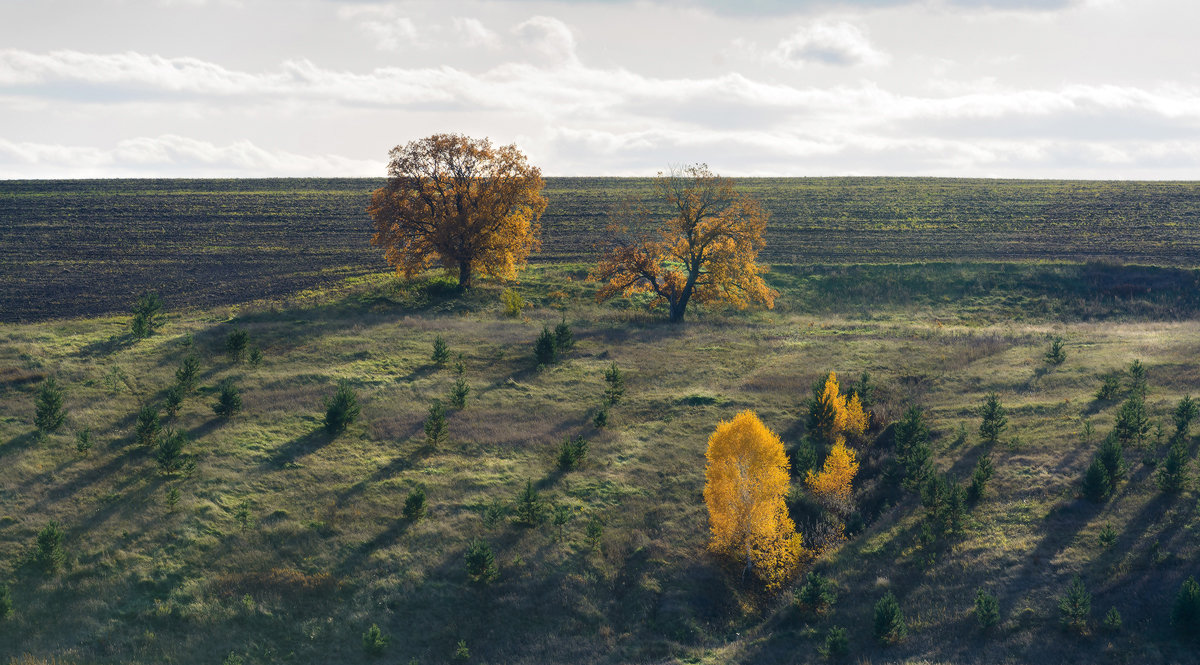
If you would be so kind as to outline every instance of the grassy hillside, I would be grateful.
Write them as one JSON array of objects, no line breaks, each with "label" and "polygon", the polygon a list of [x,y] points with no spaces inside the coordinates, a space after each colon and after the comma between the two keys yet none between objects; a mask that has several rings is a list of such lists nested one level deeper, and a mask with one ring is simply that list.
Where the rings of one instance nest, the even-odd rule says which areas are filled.
[{"label": "grassy hillside", "polygon": [[[375,179],[266,179],[258,180],[109,180],[0,182],[0,322],[123,312],[131,295],[156,289],[179,307],[225,305],[327,285],[382,269],[382,253],[370,247],[371,223],[365,212],[370,192],[382,183]],[[1200,183],[975,180],[919,178],[770,178],[741,180],[738,188],[760,200],[771,214],[763,259],[778,264],[840,264],[951,261],[1084,261],[1195,267],[1200,246]],[[550,204],[542,220],[543,250],[531,258],[536,262],[592,261],[614,205],[626,197],[649,193],[649,179],[548,178],[545,193]]]},{"label": "grassy hillside", "polygon": [[[1156,488],[1153,465],[1166,448],[1158,441],[1125,452],[1130,471],[1112,501],[1098,506],[1079,497],[1079,482],[1120,403],[1093,399],[1103,377],[1138,359],[1147,366],[1151,416],[1169,427],[1169,411],[1184,393],[1200,394],[1200,328],[1195,324],[1197,271],[1068,264],[779,267],[769,277],[782,294],[773,312],[700,311],[685,327],[671,327],[626,301],[596,307],[582,266],[558,264],[530,268],[518,289],[532,304],[519,319],[503,316],[497,285],[486,283],[460,300],[438,279],[406,283],[377,273],[283,299],[173,313],[159,335],[135,342],[124,315],[0,326],[0,582],[10,584],[15,612],[0,623],[0,657],[73,663],[451,662],[462,640],[473,663],[793,662],[814,660],[830,626],[847,628],[852,662],[1189,662],[1196,647],[1179,642],[1165,617],[1183,578],[1200,574],[1195,461],[1187,490],[1168,498]],[[702,498],[705,443],[717,422],[750,407],[791,446],[801,440],[808,387],[831,369],[848,378],[868,370],[879,387],[875,413],[886,423],[912,403],[928,410],[936,466],[962,480],[986,448],[978,436],[978,405],[994,390],[1008,409],[1009,428],[991,451],[996,469],[987,497],[971,511],[962,537],[924,539],[918,498],[886,490],[890,429],[877,429],[863,450],[857,527],[851,539],[812,564],[835,581],[839,598],[829,615],[807,619],[785,595],[773,598],[705,552],[706,518]],[[166,424],[186,433],[194,469],[165,475],[134,438],[135,414],[144,403],[161,402],[189,343],[201,359],[201,387]],[[427,446],[422,427],[433,399],[447,399],[455,373],[429,359],[438,334],[462,357],[471,391],[466,409],[449,409],[449,442]],[[572,516],[568,524],[529,528],[512,523],[511,505],[527,480]],[[65,386],[68,426],[40,441],[32,428],[35,389],[51,374]],[[906,642],[882,648],[871,637],[871,607],[886,590],[895,592],[910,624]],[[1057,600],[1074,574],[1093,592],[1091,629],[1071,637],[1059,628]],[[561,301],[578,343],[558,364],[536,369],[531,344],[543,325],[559,322]],[[361,396],[362,417],[337,437],[322,429],[323,402],[343,379]],[[473,537],[490,542],[499,566],[499,580],[484,589],[468,583],[463,555]],[[63,524],[66,561],[60,573],[47,576],[34,559],[36,534],[52,519]],[[626,373],[627,393],[602,431],[591,425],[612,361]],[[224,422],[211,411],[217,384],[228,377],[241,388],[245,410]],[[980,586],[997,594],[1002,624],[988,634],[978,630],[971,610]],[[228,360],[223,341],[238,326],[265,355],[257,367]],[[577,434],[589,440],[588,459],[578,471],[556,468],[560,443]],[[418,485],[427,489],[428,514],[416,523],[400,516],[406,496]],[[380,661],[364,652],[362,637],[372,623],[391,639]],[[1067,361],[1055,368],[1041,362],[1051,333],[1066,339]],[[790,504],[803,531],[812,517],[797,478]],[[1123,630],[1105,634],[1099,620],[1113,606],[1123,615]],[[76,452],[76,432],[89,426],[95,443],[87,456]],[[1117,533],[1110,549],[1097,542],[1106,523]],[[603,525],[594,548],[587,534],[592,523]],[[1080,435],[1085,419],[1095,428],[1090,442]]]}]

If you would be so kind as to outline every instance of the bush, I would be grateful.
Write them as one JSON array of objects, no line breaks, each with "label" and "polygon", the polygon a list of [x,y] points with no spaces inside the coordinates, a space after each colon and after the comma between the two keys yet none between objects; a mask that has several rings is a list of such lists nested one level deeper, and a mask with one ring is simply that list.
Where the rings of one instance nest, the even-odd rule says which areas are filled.
[{"label": "bush", "polygon": [[1135,390],[1122,405],[1117,413],[1112,434],[1122,442],[1142,444],[1150,428],[1149,417],[1146,410],[1143,393]]},{"label": "bush", "polygon": [[36,548],[34,559],[47,575],[52,575],[61,570],[66,560],[66,554],[62,544],[64,534],[57,521],[50,521],[38,534],[36,540]]},{"label": "bush", "polygon": [[13,606],[10,590],[7,584],[0,584],[0,620],[6,619],[12,614]]},{"label": "bush", "polygon": [[1098,544],[1104,549],[1110,549],[1115,545],[1117,538],[1117,533],[1111,524],[1112,523],[1106,523],[1101,529],[1098,535]]},{"label": "bush", "polygon": [[436,446],[444,442],[448,436],[448,426],[444,408],[439,400],[435,399],[431,405],[424,426],[424,430],[427,445],[432,446]]},{"label": "bush", "polygon": [[1110,633],[1116,633],[1120,631],[1122,626],[1122,620],[1119,611],[1113,606],[1106,614],[1103,621],[1103,625],[1106,631]]},{"label": "bush", "polygon": [[1173,412],[1173,419],[1176,430],[1173,438],[1181,440],[1187,438],[1192,421],[1200,416],[1200,404],[1194,400],[1188,395],[1181,399]]},{"label": "bush", "polygon": [[1123,455],[1123,447],[1119,437],[1109,434],[1101,444],[1096,457],[1103,465],[1111,488],[1115,490],[1119,480],[1124,477],[1126,466]]},{"label": "bush", "polygon": [[1108,479],[1108,473],[1101,459],[1097,456],[1089,466],[1084,477],[1082,487],[1084,496],[1093,502],[1100,503],[1107,499],[1111,493],[1112,487]]},{"label": "bush", "polygon": [[250,348],[249,357],[250,366],[257,368],[261,363],[263,359],[263,353],[261,349],[257,344]]},{"label": "bush", "polygon": [[217,401],[212,408],[215,414],[223,418],[229,418],[242,410],[242,399],[239,391],[231,379],[227,378],[220,383]]},{"label": "bush", "polygon": [[564,439],[561,445],[558,461],[559,467],[566,472],[575,469],[582,464],[586,458],[588,451],[588,442],[582,435],[574,437],[568,437]]},{"label": "bush", "polygon": [[137,444],[148,447],[156,445],[158,436],[161,430],[160,416],[158,408],[152,404],[144,404],[138,412],[135,427],[135,439]]},{"label": "bush", "polygon": [[1170,494],[1178,493],[1185,486],[1187,478],[1187,465],[1189,460],[1183,438],[1179,437],[1175,440],[1169,448],[1166,456],[1158,470],[1158,483],[1161,490]]},{"label": "bush", "polygon": [[379,627],[374,622],[362,636],[362,642],[364,651],[370,656],[379,656],[383,654],[390,640],[388,636],[384,635]]},{"label": "bush", "polygon": [[1182,585],[1174,603],[1171,614],[1171,622],[1182,637],[1194,640],[1200,639],[1200,586],[1193,577],[1189,577]]},{"label": "bush", "polygon": [[1066,354],[1064,348],[1064,339],[1060,336],[1054,336],[1051,340],[1050,347],[1043,357],[1046,363],[1052,365],[1060,365],[1066,360]]},{"label": "bush", "polygon": [[249,339],[248,331],[238,327],[227,334],[225,345],[227,353],[231,362],[240,363],[244,358]]},{"label": "bush", "polygon": [[986,442],[994,444],[1007,426],[1005,410],[999,401],[997,394],[993,392],[988,394],[981,410],[981,421],[979,432],[982,439]]},{"label": "bush", "polygon": [[982,588],[977,590],[975,608],[976,618],[981,628],[986,631],[998,625],[1000,619],[997,598]]},{"label": "bush", "polygon": [[143,293],[135,303],[132,309],[133,317],[131,324],[131,331],[134,337],[145,338],[154,334],[162,324],[163,320],[162,312],[163,304],[157,293]]},{"label": "bush", "polygon": [[874,635],[876,639],[885,644],[893,644],[901,641],[907,636],[907,628],[903,614],[893,593],[889,591],[876,604],[874,608]]},{"label": "bush", "polygon": [[547,366],[555,362],[557,358],[557,349],[554,336],[551,332],[548,327],[544,326],[534,345],[534,353],[537,364],[541,366]]},{"label": "bush", "polygon": [[456,662],[467,662],[470,658],[470,653],[465,640],[459,640],[456,646],[455,652],[452,659]]},{"label": "bush", "polygon": [[568,505],[555,505],[551,511],[551,522],[556,529],[556,536],[559,541],[565,540],[565,527],[572,519],[574,515],[574,510]]},{"label": "bush", "polygon": [[166,429],[162,434],[158,442],[155,455],[156,461],[161,471],[165,473],[169,473],[179,470],[183,463],[183,449],[187,439],[183,433],[172,429]]},{"label": "bush", "polygon": [[1101,386],[1096,393],[1096,399],[1102,401],[1110,401],[1116,399],[1120,391],[1120,379],[1118,375],[1114,373],[1110,373],[1103,377]]},{"label": "bush", "polygon": [[181,497],[181,491],[176,487],[172,486],[166,491],[165,498],[168,511],[173,513]]},{"label": "bush", "polygon": [[164,399],[164,408],[168,417],[174,417],[181,406],[185,396],[183,387],[178,384],[174,384],[167,389]]},{"label": "bush", "polygon": [[56,432],[65,424],[64,394],[55,377],[51,376],[45,380],[36,395],[35,402],[35,425],[39,433],[46,434]]},{"label": "bush", "polygon": [[76,434],[76,450],[79,454],[88,455],[92,446],[92,439],[90,429],[89,427],[85,427]]},{"label": "bush", "polygon": [[482,515],[482,520],[485,528],[492,529],[496,527],[505,516],[507,512],[507,507],[504,502],[498,499],[495,499],[485,506]]},{"label": "bush", "polygon": [[501,294],[501,300],[505,315],[514,318],[520,316],[526,305],[525,301],[521,295],[513,288],[506,288]]},{"label": "bush", "polygon": [[603,429],[608,425],[609,417],[609,410],[607,405],[602,405],[597,411],[592,421],[593,426],[598,429]]},{"label": "bush", "polygon": [[604,397],[606,404],[611,405],[617,404],[625,393],[624,378],[614,360],[609,367],[605,370],[604,377],[606,384],[604,393]]},{"label": "bush", "polygon": [[1086,631],[1091,609],[1091,595],[1086,589],[1079,576],[1075,576],[1069,585],[1066,592],[1059,600],[1059,607],[1062,625],[1067,629],[1081,633]]},{"label": "bush", "polygon": [[814,571],[807,573],[804,584],[795,594],[795,603],[813,614],[819,614],[829,611],[838,598],[832,583],[826,576]]},{"label": "bush", "polygon": [[190,393],[195,390],[198,382],[200,365],[200,361],[197,355],[193,353],[190,353],[181,360],[180,364],[175,373],[176,383],[182,390],[185,395]]},{"label": "bush", "polygon": [[470,392],[470,387],[465,378],[465,366],[460,359],[455,366],[456,377],[454,385],[451,391],[451,402],[454,407],[460,409],[465,408],[468,396]]},{"label": "bush", "polygon": [[547,518],[547,508],[531,480],[527,480],[525,486],[518,495],[513,508],[514,516],[513,520],[515,524],[531,527],[543,525]]},{"label": "bush", "polygon": [[402,512],[403,517],[410,522],[417,522],[425,515],[426,509],[426,489],[422,486],[417,486],[407,495]]},{"label": "bush", "polygon": [[971,483],[967,491],[967,499],[969,503],[974,504],[983,498],[986,491],[986,485],[993,474],[993,467],[990,454],[986,454],[981,456],[976,465],[972,474]]},{"label": "bush", "polygon": [[848,637],[844,628],[834,626],[829,629],[821,653],[826,659],[833,660],[839,660],[848,655],[849,649]]},{"label": "bush", "polygon": [[590,549],[594,551],[599,549],[603,535],[604,527],[604,521],[599,517],[592,517],[585,527],[585,539]]},{"label": "bush", "polygon": [[499,573],[491,547],[486,541],[476,538],[469,543],[465,556],[465,561],[468,579],[473,583],[479,585],[487,585],[498,579]]},{"label": "bush", "polygon": [[434,364],[440,366],[444,365],[448,360],[450,356],[448,347],[444,339],[441,335],[436,335],[433,345],[433,351],[431,355],[431,359]]},{"label": "bush", "polygon": [[864,410],[868,409],[874,404],[875,387],[871,380],[869,372],[864,371],[856,382],[849,388],[849,393],[857,395]]},{"label": "bush", "polygon": [[931,434],[919,407],[911,406],[894,428],[896,455],[904,468],[903,487],[911,491],[918,491],[924,484],[932,469],[930,442]]},{"label": "bush", "polygon": [[565,315],[564,320],[556,325],[554,332],[554,341],[556,354],[560,355],[570,350],[574,347],[575,343],[572,331],[568,324],[565,321]]},{"label": "bush", "polygon": [[361,409],[356,394],[347,381],[343,380],[338,383],[333,395],[325,401],[326,411],[324,421],[324,426],[327,431],[335,435],[344,430],[347,426],[355,421],[360,414]]},{"label": "bush", "polygon": [[1147,387],[1147,373],[1144,365],[1136,358],[1131,364],[1128,370],[1129,376],[1129,391],[1134,394],[1139,394],[1144,398]]}]

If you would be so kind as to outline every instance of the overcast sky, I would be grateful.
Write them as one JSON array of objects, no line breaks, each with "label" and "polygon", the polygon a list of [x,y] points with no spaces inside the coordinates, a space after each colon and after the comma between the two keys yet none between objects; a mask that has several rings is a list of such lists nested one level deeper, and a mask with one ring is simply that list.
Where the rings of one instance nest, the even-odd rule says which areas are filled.
[{"label": "overcast sky", "polygon": [[673,0],[464,0],[369,2],[346,0],[0,0],[0,178],[251,176],[383,176],[389,147],[435,133],[456,132],[518,145],[546,175],[648,175],[674,164],[704,162],[725,175],[906,175],[1130,179],[1200,179],[1200,4],[1192,0],[860,0],[856,2]]}]

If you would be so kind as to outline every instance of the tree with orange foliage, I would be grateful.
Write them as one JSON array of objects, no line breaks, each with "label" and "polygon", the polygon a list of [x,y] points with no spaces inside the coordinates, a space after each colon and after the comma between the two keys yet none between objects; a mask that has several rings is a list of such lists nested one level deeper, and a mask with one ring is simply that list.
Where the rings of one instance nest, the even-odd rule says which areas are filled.
[{"label": "tree with orange foliage", "polygon": [[374,192],[368,210],[376,228],[371,244],[385,248],[386,261],[407,278],[438,264],[451,273],[457,269],[459,290],[469,288],[476,270],[495,278],[512,279],[525,263],[530,252],[538,248],[538,222],[548,203],[541,193],[544,185],[540,169],[528,164],[524,155],[513,145],[495,147],[486,139],[476,140],[456,134],[438,134],[391,149],[387,184]]},{"label": "tree with orange foliage", "polygon": [[[682,322],[689,302],[693,299],[703,304],[725,302],[741,309],[756,301],[771,308],[778,293],[767,286],[760,275],[766,271],[755,262],[761,248],[768,214],[755,200],[737,192],[732,180],[714,175],[704,163],[658,173],[655,186],[674,216],[660,223],[657,235],[631,235],[627,226],[612,226],[613,246],[588,277],[605,283],[596,294],[597,302],[619,295],[649,293],[655,295],[654,304],[667,303],[670,322]],[[629,202],[624,214],[644,228],[651,223],[652,213],[644,204]]]},{"label": "tree with orange foliage", "polygon": [[827,443],[835,443],[839,437],[848,436],[857,439],[866,431],[868,418],[856,393],[846,397],[841,394],[836,373],[830,372],[821,389],[814,387],[814,396],[810,406],[808,427],[811,431],[817,434]]},{"label": "tree with orange foliage", "polygon": [[852,506],[852,483],[859,468],[854,451],[846,446],[844,438],[839,436],[826,458],[822,469],[818,474],[810,470],[805,479],[805,483],[818,501],[829,510],[841,518],[850,513]]},{"label": "tree with orange foliage", "polygon": [[781,440],[759,420],[752,410],[739,412],[731,421],[721,421],[708,441],[704,498],[708,509],[711,535],[710,550],[741,561],[770,589],[777,589],[794,577],[802,557],[806,555],[801,538],[788,514],[785,499],[789,483],[789,463]]}]

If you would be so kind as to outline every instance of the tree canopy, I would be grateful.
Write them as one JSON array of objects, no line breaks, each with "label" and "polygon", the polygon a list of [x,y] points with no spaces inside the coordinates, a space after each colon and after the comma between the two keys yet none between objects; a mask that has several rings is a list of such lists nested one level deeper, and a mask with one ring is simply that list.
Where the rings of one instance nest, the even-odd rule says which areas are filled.
[{"label": "tree canopy", "polygon": [[525,263],[530,252],[538,249],[538,222],[548,203],[541,193],[544,185],[539,168],[527,164],[525,155],[514,145],[495,147],[486,138],[478,140],[455,134],[438,134],[391,149],[387,184],[374,192],[368,210],[376,225],[371,244],[385,248],[386,260],[402,275],[410,277],[437,264],[458,276],[460,289],[470,288],[474,272],[510,280]]},{"label": "tree canopy", "polygon": [[692,298],[701,303],[725,302],[742,309],[755,301],[771,308],[778,293],[767,286],[760,274],[766,271],[757,264],[757,254],[764,247],[763,235],[768,215],[757,201],[738,192],[732,180],[714,175],[704,163],[659,173],[655,183],[657,191],[673,216],[660,222],[657,234],[631,233],[627,223],[634,222],[642,229],[651,224],[655,214],[643,202],[628,202],[621,215],[624,219],[612,227],[613,246],[589,276],[593,280],[605,282],[595,297],[600,301],[622,294],[649,293],[655,295],[654,302],[668,305],[670,321],[681,322]]}]

